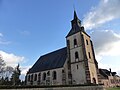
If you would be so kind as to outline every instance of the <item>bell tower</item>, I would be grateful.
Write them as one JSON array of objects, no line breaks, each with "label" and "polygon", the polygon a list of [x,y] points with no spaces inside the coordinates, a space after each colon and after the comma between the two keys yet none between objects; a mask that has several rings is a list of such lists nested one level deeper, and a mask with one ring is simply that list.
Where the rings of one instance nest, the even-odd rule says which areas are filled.
[{"label": "bell tower", "polygon": [[83,26],[81,26],[81,22],[78,18],[75,10],[74,12],[74,17],[72,21],[71,22],[71,27],[72,27],[70,31],[66,37],[67,45],[67,49],[69,65],[67,66],[69,67],[68,78],[71,79],[71,83],[74,84],[80,84],[93,83],[98,84],[97,68],[97,64],[95,58],[93,49],[92,42],[90,39],[90,37],[85,31]]}]

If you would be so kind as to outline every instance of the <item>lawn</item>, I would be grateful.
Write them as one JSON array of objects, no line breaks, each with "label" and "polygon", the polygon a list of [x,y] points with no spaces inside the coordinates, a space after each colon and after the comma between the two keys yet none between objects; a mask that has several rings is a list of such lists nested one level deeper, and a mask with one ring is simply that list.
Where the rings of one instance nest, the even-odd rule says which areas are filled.
[{"label": "lawn", "polygon": [[120,90],[120,87],[115,87],[113,88],[109,88],[105,90]]}]

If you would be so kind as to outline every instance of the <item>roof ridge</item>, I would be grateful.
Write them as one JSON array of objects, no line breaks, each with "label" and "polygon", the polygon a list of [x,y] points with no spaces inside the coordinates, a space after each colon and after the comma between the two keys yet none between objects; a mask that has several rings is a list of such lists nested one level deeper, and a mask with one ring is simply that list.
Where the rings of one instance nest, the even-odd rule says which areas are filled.
[{"label": "roof ridge", "polygon": [[53,51],[45,54],[41,56],[39,57],[41,57],[54,53],[61,50],[67,48],[65,47],[63,48],[61,48]]}]

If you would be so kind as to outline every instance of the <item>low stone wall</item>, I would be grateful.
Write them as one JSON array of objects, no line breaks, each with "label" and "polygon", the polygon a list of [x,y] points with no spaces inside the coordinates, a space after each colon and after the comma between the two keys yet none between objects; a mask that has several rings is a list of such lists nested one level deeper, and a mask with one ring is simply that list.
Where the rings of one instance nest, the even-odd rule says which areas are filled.
[{"label": "low stone wall", "polygon": [[15,89],[0,89],[1,90],[105,90],[103,86],[78,86],[76,87],[58,87],[44,88],[29,88]]}]

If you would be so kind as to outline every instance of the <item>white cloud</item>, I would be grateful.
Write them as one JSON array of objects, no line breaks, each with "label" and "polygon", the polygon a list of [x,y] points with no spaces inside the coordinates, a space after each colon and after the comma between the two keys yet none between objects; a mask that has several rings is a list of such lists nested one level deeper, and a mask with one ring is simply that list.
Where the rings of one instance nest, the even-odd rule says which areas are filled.
[{"label": "white cloud", "polygon": [[20,67],[21,73],[21,77],[20,75],[21,80],[25,80],[25,76],[27,72],[31,67],[32,66],[22,66]]},{"label": "white cloud", "polygon": [[27,71],[32,67],[30,66],[22,66],[21,69],[22,70],[21,74],[26,75]]},{"label": "white cloud", "polygon": [[120,0],[101,0],[98,6],[94,7],[86,16],[85,14],[85,17],[83,21],[83,23],[86,29],[91,29],[96,28],[101,25],[105,23],[114,19],[120,18],[120,10],[119,12],[120,4]]},{"label": "white cloud", "polygon": [[[83,25],[85,26],[86,30],[91,30],[91,35],[94,45],[95,49],[96,57],[98,61],[100,69],[101,68],[107,68],[107,69],[111,68],[116,71],[120,76],[120,68],[117,67],[119,67],[119,63],[117,62],[119,62],[118,58],[120,58],[120,52],[119,54],[120,48],[119,49],[120,43],[120,35],[119,33],[115,33],[113,30],[99,30],[99,26],[105,25],[106,23],[110,23],[108,22],[116,19],[120,19],[120,9],[119,11],[120,5],[120,0],[100,0],[100,3],[94,7],[91,8],[90,12],[89,12],[86,14],[84,19],[83,20]],[[100,28],[102,29],[102,27]],[[94,29],[96,30],[93,30]]]},{"label": "white cloud", "polygon": [[0,33],[0,37],[3,37],[3,35],[4,34]]},{"label": "white cloud", "polygon": [[[15,67],[19,64],[17,63],[21,63],[22,62],[23,63],[25,59],[26,58],[22,56],[18,56],[12,53],[8,53],[1,50],[0,51],[0,55],[1,55],[3,60],[5,61],[6,65],[6,66],[10,66],[14,68]],[[24,80],[25,78],[25,76],[27,72],[30,67],[31,66],[22,66],[20,67],[21,73],[21,79]],[[9,44],[10,42],[3,40],[3,35],[4,34],[0,33],[0,44]],[[24,31],[20,33],[23,35],[27,35],[31,34],[27,31]]]},{"label": "white cloud", "polygon": [[97,55],[106,55],[115,56],[120,55],[119,50],[120,52],[120,47],[119,49],[120,43],[120,34],[117,34],[111,30],[100,30],[102,31],[98,30],[94,30],[96,31],[92,31],[91,36],[94,44],[95,50]]},{"label": "white cloud", "polygon": [[112,68],[113,71],[116,71],[120,76],[120,68],[118,68],[119,66],[119,59],[117,58],[120,58],[120,47],[119,49],[120,43],[120,34],[118,33],[116,33],[112,30],[93,30],[95,31],[91,31],[91,36],[94,44],[95,50],[96,58],[98,62],[99,67],[101,68],[105,68],[107,69]]},{"label": "white cloud", "polygon": [[18,56],[12,53],[7,53],[3,51],[0,51],[0,54],[5,62],[6,62],[6,65],[14,67],[19,63],[25,59],[23,56]]}]

